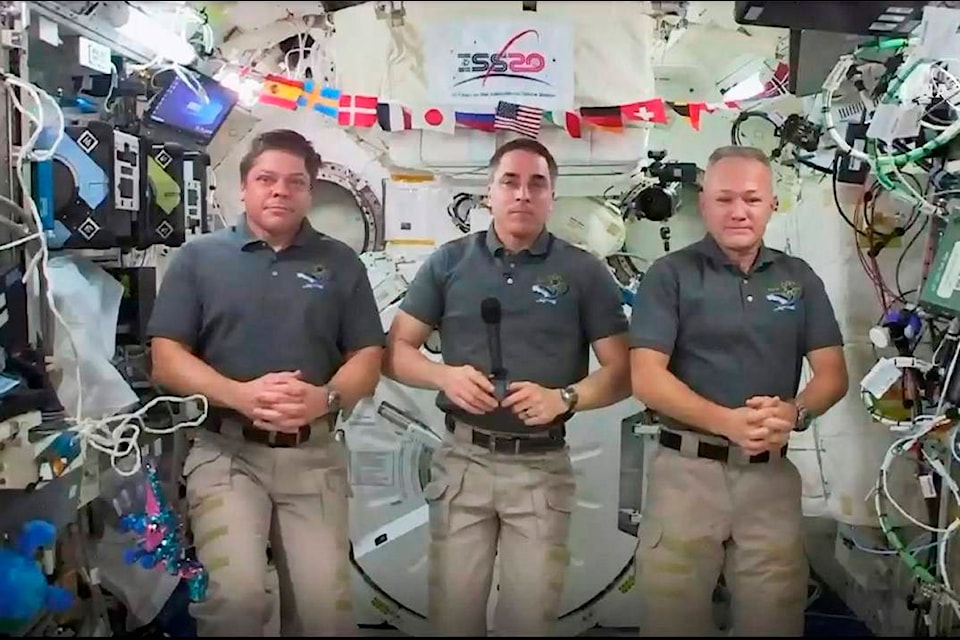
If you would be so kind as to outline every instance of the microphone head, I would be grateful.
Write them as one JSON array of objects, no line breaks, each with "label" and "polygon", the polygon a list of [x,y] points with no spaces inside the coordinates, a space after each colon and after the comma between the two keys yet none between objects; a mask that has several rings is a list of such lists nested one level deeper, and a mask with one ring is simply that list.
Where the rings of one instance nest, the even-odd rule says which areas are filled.
[{"label": "microphone head", "polygon": [[481,316],[485,324],[499,324],[501,321],[501,304],[498,298],[490,297],[481,301]]}]

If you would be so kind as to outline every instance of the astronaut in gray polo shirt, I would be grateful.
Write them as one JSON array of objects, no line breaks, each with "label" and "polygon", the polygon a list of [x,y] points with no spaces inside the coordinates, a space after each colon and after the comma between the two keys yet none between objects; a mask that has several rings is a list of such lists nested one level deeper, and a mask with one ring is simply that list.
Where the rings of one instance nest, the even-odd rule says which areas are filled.
[{"label": "astronaut in gray polo shirt", "polygon": [[[439,390],[437,404],[447,415],[446,442],[434,453],[432,479],[423,492],[430,505],[431,536],[429,594],[431,623],[439,634],[472,637],[487,635],[486,614],[497,552],[500,566],[496,632],[500,635],[549,635],[557,615],[566,572],[569,523],[576,488],[563,426],[570,413],[610,405],[629,396],[627,325],[618,287],[602,261],[550,234],[545,227],[553,205],[557,166],[547,148],[532,139],[518,139],[501,146],[490,160],[489,204],[494,220],[490,228],[444,244],[426,260],[407,292],[389,333],[385,374],[407,385]],[[443,363],[431,362],[420,349],[434,328],[439,329]],[[490,342],[499,331],[502,343],[502,364],[491,353]],[[591,346],[601,366],[591,374],[588,370]]]},{"label": "astronaut in gray polo shirt", "polygon": [[379,379],[385,335],[365,268],[351,247],[314,230],[306,219],[320,160],[308,141],[296,132],[278,129],[258,136],[239,165],[245,213],[234,226],[199,238],[180,249],[164,275],[149,326],[152,343],[153,376],[157,383],[178,394],[203,394],[209,399],[212,413],[193,444],[184,465],[191,528],[198,556],[210,575],[208,599],[190,606],[201,636],[262,636],[272,613],[266,592],[267,544],[271,545],[280,585],[280,628],[282,635],[351,635],[357,632],[351,609],[348,506],[349,490],[345,451],[332,432],[339,410],[373,394]]},{"label": "astronaut in gray polo shirt", "polygon": [[[643,603],[640,634],[648,636],[715,635],[711,596],[722,572],[732,593],[733,636],[802,636],[807,599],[808,567],[803,542],[800,474],[784,455],[791,431],[804,429],[845,395],[848,383],[841,333],[822,281],[804,261],[763,245],[764,229],[777,206],[769,161],[758,149],[727,146],[712,153],[704,178],[699,207],[709,234],[699,242],[658,259],[648,270],[633,303],[630,339],[634,396],[661,416],[660,445],[649,470],[646,499],[638,533],[638,591]],[[809,363],[813,376],[798,394],[804,357]]]}]

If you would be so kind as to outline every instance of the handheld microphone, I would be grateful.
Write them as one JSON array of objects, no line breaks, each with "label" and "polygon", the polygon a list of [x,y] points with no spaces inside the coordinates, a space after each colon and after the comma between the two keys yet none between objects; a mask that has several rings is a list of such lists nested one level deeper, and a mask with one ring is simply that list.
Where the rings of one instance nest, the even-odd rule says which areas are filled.
[{"label": "handheld microphone", "polygon": [[498,401],[503,401],[507,394],[507,373],[503,366],[500,331],[502,310],[500,300],[494,297],[482,299],[481,306],[481,316],[486,326],[488,347],[490,353],[491,369],[490,375],[495,387],[495,396]]}]

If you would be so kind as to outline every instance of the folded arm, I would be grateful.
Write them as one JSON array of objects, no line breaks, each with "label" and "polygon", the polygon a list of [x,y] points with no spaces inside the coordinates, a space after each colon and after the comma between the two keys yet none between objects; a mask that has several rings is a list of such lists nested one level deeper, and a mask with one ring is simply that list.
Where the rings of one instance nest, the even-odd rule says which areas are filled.
[{"label": "folded arm", "polygon": [[170,338],[154,337],[151,342],[152,370],[152,379],[154,383],[174,393],[186,396],[196,394],[204,395],[211,405],[240,410],[242,384],[219,373],[192,353],[186,345]]},{"label": "folded arm", "polygon": [[823,415],[847,394],[849,383],[848,374],[842,346],[831,346],[814,350],[806,355],[813,375],[802,391],[797,395],[796,403],[805,407],[815,416]]},{"label": "folded arm", "polygon": [[439,362],[434,362],[425,355],[421,349],[433,328],[404,311],[399,309],[394,319],[387,340],[387,346],[384,362],[384,373],[389,377],[405,385],[424,389],[439,390],[442,386],[442,379],[446,366]]},{"label": "folded arm", "polygon": [[682,423],[721,436],[727,436],[727,424],[731,416],[730,409],[706,399],[695,392],[673,374],[668,368],[670,357],[659,351],[647,348],[636,348],[631,351],[632,388],[634,396],[648,408]]},{"label": "folded arm", "polygon": [[596,259],[590,259],[580,272],[583,278],[581,283],[580,314],[584,335],[590,343],[599,363],[599,368],[574,385],[578,395],[577,410],[582,411],[609,406],[630,396],[630,362],[627,335],[629,324],[623,308],[623,303],[619,287],[604,263]]},{"label": "folded arm", "polygon": [[336,390],[340,395],[342,407],[347,410],[352,409],[361,399],[373,396],[379,381],[383,357],[383,348],[379,346],[369,346],[347,354],[344,364],[340,368],[330,381],[329,386]]},{"label": "folded arm", "polygon": [[578,397],[577,410],[583,411],[610,406],[630,396],[630,360],[627,339],[624,333],[600,339],[594,342],[592,347],[599,363],[599,368],[574,385]]}]

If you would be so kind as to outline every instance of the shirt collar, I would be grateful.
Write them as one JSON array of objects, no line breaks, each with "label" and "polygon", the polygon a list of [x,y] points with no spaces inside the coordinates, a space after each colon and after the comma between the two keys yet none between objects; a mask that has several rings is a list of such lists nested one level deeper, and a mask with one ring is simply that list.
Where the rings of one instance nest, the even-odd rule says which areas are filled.
[{"label": "shirt collar", "polygon": [[[240,248],[244,250],[261,244],[261,240],[253,234],[249,226],[245,215],[241,215],[240,219],[236,223],[233,228],[233,234]],[[306,246],[322,237],[322,234],[316,231],[310,224],[308,220],[304,219],[298,232],[290,246]]]},{"label": "shirt collar", "polygon": [[[698,242],[695,245],[696,250],[701,254],[706,256],[718,265],[729,266],[739,270],[739,265],[735,264],[721,249],[715,240],[711,235],[707,234]],[[756,260],[751,271],[759,270],[773,263],[777,257],[777,253],[762,243]]]},{"label": "shirt collar", "polygon": [[[545,255],[549,252],[552,242],[553,236],[545,227],[530,248],[525,250],[532,255],[540,256]],[[486,233],[486,245],[490,252],[495,255],[505,248],[496,233],[492,223]]]}]

